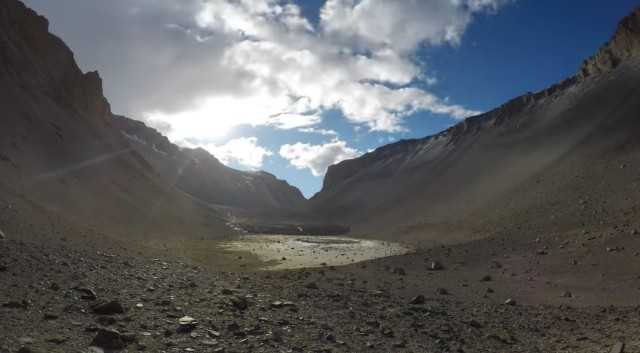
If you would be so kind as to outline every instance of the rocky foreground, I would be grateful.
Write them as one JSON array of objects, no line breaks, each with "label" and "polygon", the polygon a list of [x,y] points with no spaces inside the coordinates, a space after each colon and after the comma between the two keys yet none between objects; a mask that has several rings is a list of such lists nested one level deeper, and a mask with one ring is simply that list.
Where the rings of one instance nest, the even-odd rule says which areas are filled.
[{"label": "rocky foreground", "polygon": [[[0,352],[207,352],[554,352],[558,351],[593,352],[609,351],[618,341],[625,342],[628,352],[639,350],[640,306],[610,306],[530,305],[493,293],[497,271],[471,285],[482,289],[483,295],[474,300],[459,298],[455,287],[433,287],[404,268],[384,268],[384,260],[343,267],[273,272],[222,272],[176,262],[139,258],[132,258],[93,251],[81,251],[58,245],[54,247],[14,240],[7,236],[0,243]],[[430,263],[431,270],[441,273],[454,272],[436,263]],[[369,280],[374,273],[384,273],[375,281]]]}]

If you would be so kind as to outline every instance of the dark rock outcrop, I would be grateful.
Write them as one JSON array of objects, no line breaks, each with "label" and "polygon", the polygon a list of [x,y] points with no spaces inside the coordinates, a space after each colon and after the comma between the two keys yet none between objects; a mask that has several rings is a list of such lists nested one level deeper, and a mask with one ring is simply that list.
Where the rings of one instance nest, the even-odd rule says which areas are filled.
[{"label": "dark rock outcrop", "polygon": [[625,60],[640,54],[640,6],[634,10],[634,11],[619,22],[615,32],[610,41],[600,48],[597,53],[584,61],[581,65],[577,73],[577,77],[582,80],[588,77],[609,73]]}]

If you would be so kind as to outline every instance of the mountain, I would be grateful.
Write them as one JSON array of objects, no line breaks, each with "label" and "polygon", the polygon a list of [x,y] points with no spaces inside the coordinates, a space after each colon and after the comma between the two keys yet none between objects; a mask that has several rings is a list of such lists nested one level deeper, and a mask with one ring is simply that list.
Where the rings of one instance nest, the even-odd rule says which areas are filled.
[{"label": "mountain", "polygon": [[575,76],[540,92],[524,94],[487,113],[472,117],[436,135],[414,140],[405,140],[381,147],[356,159],[344,161],[328,168],[321,191],[306,204],[306,211],[323,219],[350,224],[355,233],[418,242],[456,242],[497,234],[521,234],[525,228],[528,235],[593,228],[618,227],[627,229],[640,223],[637,216],[640,202],[636,187],[640,181],[640,139],[637,133],[640,129],[640,7],[620,22],[612,39],[593,56],[584,61]]},{"label": "mountain", "polygon": [[233,170],[224,166],[204,150],[180,149],[156,132],[140,123],[124,118],[114,118],[108,102],[103,95],[101,78],[97,72],[83,73],[74,61],[74,55],[61,39],[49,33],[47,20],[16,0],[2,0],[0,4],[0,112],[0,186],[7,197],[2,204],[20,203],[23,197],[47,214],[63,216],[115,237],[139,239],[165,249],[169,243],[194,234],[206,237],[213,237],[236,232],[227,225],[230,215],[238,214],[250,219],[256,210],[277,210],[294,207],[304,201],[302,194],[295,188],[265,172],[252,173]]},{"label": "mountain", "polygon": [[180,148],[172,143],[155,129],[148,127],[142,122],[134,120],[121,116],[115,116],[116,123],[135,149],[162,175],[165,180],[194,197],[207,203],[237,207],[242,209],[270,213],[292,210],[304,203],[305,199],[300,191],[283,180],[279,180],[273,175],[264,171],[254,172],[239,171],[226,166],[208,152],[201,148],[192,149],[188,148]]}]

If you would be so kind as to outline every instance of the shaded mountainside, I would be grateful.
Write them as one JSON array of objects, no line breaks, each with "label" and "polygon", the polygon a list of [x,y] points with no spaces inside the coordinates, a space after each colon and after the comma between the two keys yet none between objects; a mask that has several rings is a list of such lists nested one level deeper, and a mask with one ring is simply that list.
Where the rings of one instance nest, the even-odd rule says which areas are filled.
[{"label": "shaded mountainside", "polygon": [[0,4],[0,117],[0,182],[44,205],[54,212],[70,215],[77,220],[110,233],[133,236],[141,235],[172,236],[188,232],[221,234],[229,231],[220,213],[164,183],[150,165],[132,149],[113,120],[109,104],[103,95],[100,76],[95,72],[82,73],[74,61],[73,53],[60,39],[48,32],[48,21],[18,1],[2,0]]},{"label": "shaded mountainside", "polygon": [[300,191],[283,180],[279,180],[273,175],[264,171],[256,172],[246,172],[233,169],[224,165],[208,152],[201,148],[193,149],[177,147],[155,129],[147,127],[144,123],[121,116],[115,116],[116,122],[124,134],[135,148],[166,180],[194,197],[207,203],[231,206],[251,210],[265,212],[274,212],[285,210],[291,210],[301,205],[306,200]]},{"label": "shaded mountainside", "polygon": [[[329,168],[321,191],[307,203],[307,211],[323,218],[352,225],[355,232],[396,238],[447,241],[458,241],[504,232],[518,232],[529,227],[531,233],[604,226],[615,221],[613,215],[626,226],[637,223],[640,198],[634,190],[640,180],[640,137],[636,134],[640,129],[640,58],[640,8],[620,22],[613,38],[592,57],[584,61],[577,75],[538,93],[528,93],[484,114],[470,118],[439,134],[421,139],[401,141],[377,149],[358,158],[341,162]],[[590,221],[583,219],[589,211],[598,215]]]}]

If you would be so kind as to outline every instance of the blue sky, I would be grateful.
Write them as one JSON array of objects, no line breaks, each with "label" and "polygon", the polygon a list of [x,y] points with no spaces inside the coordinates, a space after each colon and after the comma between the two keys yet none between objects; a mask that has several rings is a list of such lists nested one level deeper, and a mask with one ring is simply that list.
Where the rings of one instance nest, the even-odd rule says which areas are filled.
[{"label": "blue sky", "polygon": [[611,37],[617,22],[639,4],[633,1],[581,0],[423,0],[338,0],[318,1],[239,0],[162,2],[147,0],[116,0],[105,2],[78,0],[25,0],[26,4],[50,19],[50,29],[68,43],[83,71],[98,70],[103,78],[106,95],[114,112],[148,122],[181,146],[202,146],[231,167],[246,170],[266,170],[296,186],[308,197],[319,191],[326,166],[346,158],[351,158],[398,139],[419,138],[436,133],[470,115],[493,108],[522,93],[540,90],[573,74],[581,62]]}]

